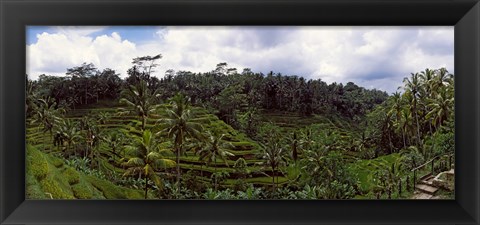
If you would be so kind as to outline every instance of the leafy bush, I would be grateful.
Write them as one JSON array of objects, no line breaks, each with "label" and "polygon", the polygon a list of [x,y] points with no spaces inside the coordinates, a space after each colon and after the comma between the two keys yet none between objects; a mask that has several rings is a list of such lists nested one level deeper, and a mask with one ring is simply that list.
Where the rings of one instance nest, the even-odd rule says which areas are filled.
[{"label": "leafy bush", "polygon": [[30,172],[34,175],[36,179],[41,180],[45,178],[49,172],[48,162],[47,161],[42,153],[36,149],[29,145],[28,144],[27,149],[26,170]]},{"label": "leafy bush", "polygon": [[52,177],[48,175],[48,177],[40,181],[40,183],[42,187],[45,194],[54,199],[74,199],[73,195],[72,194],[68,192],[69,188],[67,188]]},{"label": "leafy bush", "polygon": [[74,195],[77,199],[92,199],[93,197],[93,192],[92,187],[86,184],[88,183],[82,182],[79,183],[72,186],[72,190]]},{"label": "leafy bush", "polygon": [[79,181],[80,177],[77,171],[70,167],[68,167],[62,172],[62,176],[64,176],[70,185],[77,184]]},{"label": "leafy bush", "polygon": [[264,198],[265,194],[264,189],[262,188],[255,188],[251,183],[246,189],[245,191],[238,191],[237,194],[237,199],[242,199],[249,200],[260,199]]},{"label": "leafy bush", "polygon": [[411,146],[406,149],[401,150],[401,154],[403,155],[402,162],[403,165],[406,166],[406,169],[410,170],[424,163],[425,162],[425,158],[423,156],[419,151],[417,147],[413,146]]}]

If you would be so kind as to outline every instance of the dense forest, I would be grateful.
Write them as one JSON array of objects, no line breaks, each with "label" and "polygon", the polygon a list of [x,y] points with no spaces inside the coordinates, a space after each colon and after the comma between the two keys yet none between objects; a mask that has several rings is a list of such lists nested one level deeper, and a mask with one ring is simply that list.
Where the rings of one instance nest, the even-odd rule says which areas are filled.
[{"label": "dense forest", "polygon": [[[390,95],[383,91],[360,87],[352,82],[328,84],[320,79],[306,79],[302,77],[271,72],[267,74],[257,73],[247,68],[240,72],[224,63],[219,63],[212,71],[204,73],[168,70],[161,79],[152,75],[160,66],[161,55],[135,57],[125,79],[112,69],[99,70],[91,62],[67,69],[65,76],[40,75],[37,81],[26,78],[27,158],[27,198],[39,199],[242,199],[405,199],[418,195],[417,185],[426,175],[433,176],[453,168],[454,136],[454,77],[445,69],[429,69],[408,75],[397,92]],[[453,198],[453,188],[443,188],[435,194],[435,198]]]}]

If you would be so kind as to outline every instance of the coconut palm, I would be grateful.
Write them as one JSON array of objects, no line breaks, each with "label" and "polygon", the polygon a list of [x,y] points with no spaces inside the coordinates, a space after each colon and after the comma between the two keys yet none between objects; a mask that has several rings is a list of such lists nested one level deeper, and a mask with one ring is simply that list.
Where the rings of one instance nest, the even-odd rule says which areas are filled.
[{"label": "coconut palm", "polygon": [[328,156],[329,150],[328,146],[321,144],[315,144],[311,150],[306,151],[304,162],[305,162],[305,166],[302,168],[305,170],[311,175],[311,179],[317,184],[318,180],[326,174],[329,181],[333,178],[334,171],[330,170],[326,162]]},{"label": "coconut palm", "polygon": [[[214,135],[210,133],[206,141],[206,146],[198,151],[199,159],[203,161],[208,165],[213,163],[214,167],[214,175],[217,171],[217,167],[216,165],[217,159],[224,162],[227,167],[228,167],[227,159],[231,156],[235,155],[228,150],[234,147],[231,143],[224,141],[225,134],[219,135]],[[214,182],[215,192],[217,189],[217,176],[215,176]]]},{"label": "coconut palm", "polygon": [[122,133],[118,132],[110,132],[103,137],[103,140],[107,145],[109,149],[109,152],[112,154],[114,162],[116,160],[116,156],[118,156],[119,155],[117,151],[118,150],[119,150],[124,143],[124,136]]},{"label": "coconut palm", "polygon": [[134,141],[131,145],[127,145],[126,148],[128,159],[124,164],[128,168],[124,174],[124,176],[137,176],[145,178],[145,199],[147,199],[148,189],[148,183],[149,179],[153,181],[158,188],[160,188],[164,185],[155,171],[161,168],[165,169],[175,165],[175,162],[167,158],[171,152],[168,150],[164,150],[160,149],[159,142],[156,141],[154,136],[150,130],[144,130],[141,136],[133,136]]},{"label": "coconut palm", "polygon": [[410,79],[406,78],[404,79],[405,87],[404,86],[405,91],[411,94],[412,100],[411,105],[412,103],[412,109],[411,107],[412,114],[415,119],[416,123],[417,139],[417,146],[421,146],[420,129],[419,123],[418,106],[418,94],[420,91],[421,86],[421,82],[419,78],[419,74],[417,73],[411,73],[411,75]]},{"label": "coconut palm", "polygon": [[180,169],[179,164],[180,156],[183,152],[184,148],[184,143],[188,137],[193,138],[201,139],[200,132],[203,129],[200,123],[196,122],[190,109],[187,98],[180,94],[176,94],[171,100],[171,108],[166,110],[167,114],[167,118],[158,119],[157,123],[163,124],[161,125],[166,127],[156,134],[166,134],[169,138],[173,138],[174,150],[176,154],[176,159],[177,185],[179,184],[180,178]]},{"label": "coconut palm", "polygon": [[71,146],[76,144],[81,138],[81,132],[77,127],[77,123],[74,123],[72,120],[66,119],[58,127],[57,131],[57,135],[62,139],[61,141],[66,143],[67,145],[65,152],[69,152],[71,150]]},{"label": "coconut palm", "polygon": [[[267,144],[263,146],[263,151],[261,156],[263,160],[263,162],[258,163],[261,165],[266,169],[270,169],[270,170],[272,174],[272,182],[273,192],[275,193],[276,189],[275,176],[276,171],[282,166],[284,166],[287,160],[285,156],[286,150],[287,148],[283,146],[278,138],[272,137],[267,143]],[[278,180],[277,178],[277,182],[278,184]]]},{"label": "coconut palm", "polygon": [[434,97],[436,98],[431,99],[429,104],[428,104],[431,109],[431,110],[426,116],[427,119],[433,119],[432,122],[437,130],[439,126],[443,125],[444,121],[448,118],[450,113],[453,108],[454,103],[454,99],[447,96],[447,92],[445,91],[441,91]]},{"label": "coconut palm", "polygon": [[434,79],[431,81],[433,82],[432,87],[435,89],[440,89],[445,86],[449,84],[453,79],[453,75],[448,72],[445,68],[441,68],[437,70],[436,69]]},{"label": "coconut palm", "polygon": [[[51,139],[53,140],[53,131],[56,125],[60,123],[61,123],[61,119],[60,115],[65,111],[56,108],[56,103],[54,102],[49,98],[45,99],[38,99],[37,102],[37,106],[34,110],[34,114],[33,118],[32,123],[40,123],[43,127],[43,131],[45,132],[49,132],[50,134]],[[43,143],[45,146],[46,141],[44,135],[44,143]]]},{"label": "coconut palm", "polygon": [[397,124],[398,128],[402,129],[401,130],[404,144],[404,148],[405,147],[410,144],[409,139],[410,141],[409,136],[413,134],[414,133],[413,129],[414,130],[411,118],[411,114],[409,110],[405,108],[401,111],[401,117]]},{"label": "coconut palm", "polygon": [[434,80],[436,76],[436,75],[434,74],[438,72],[436,70],[432,70],[427,68],[423,71],[421,71],[419,77],[423,86],[423,90],[424,90],[429,98],[431,95],[431,94],[435,93],[435,89],[433,88],[434,84]]},{"label": "coconut palm", "polygon": [[[395,115],[396,123],[397,127],[400,123],[401,124],[402,117],[402,113],[404,109],[403,104],[404,106],[404,103],[401,95],[399,92],[395,92],[392,97],[392,105],[390,111],[387,113],[390,115]],[[405,132],[402,128],[402,133],[404,148],[406,148]]]},{"label": "coconut palm", "polygon": [[110,114],[107,112],[100,112],[98,115],[97,122],[98,120],[98,123],[102,124],[106,124],[106,123],[110,118]]},{"label": "coconut palm", "polygon": [[135,112],[141,120],[141,127],[143,131],[145,128],[148,116],[158,108],[158,106],[156,103],[156,99],[159,95],[155,92],[151,93],[146,82],[142,79],[136,86],[130,85],[128,89],[126,89],[122,94],[126,97],[120,99],[120,103],[125,104],[130,108],[123,111]]}]

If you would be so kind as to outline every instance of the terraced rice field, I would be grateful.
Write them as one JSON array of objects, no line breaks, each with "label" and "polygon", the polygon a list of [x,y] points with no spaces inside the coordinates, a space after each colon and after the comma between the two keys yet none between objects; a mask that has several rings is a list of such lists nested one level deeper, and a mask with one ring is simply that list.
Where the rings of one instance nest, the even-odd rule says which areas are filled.
[{"label": "terraced rice field", "polygon": [[[222,121],[217,117],[200,108],[194,108],[196,121],[202,124],[204,130],[226,134],[226,140],[231,143],[233,147],[231,151],[235,156],[230,156],[226,162],[218,160],[208,165],[198,159],[200,158],[192,152],[188,152],[180,157],[180,166],[183,174],[189,171],[193,171],[198,181],[211,182],[210,176],[215,171],[219,172],[221,171],[229,173],[228,178],[222,183],[226,186],[230,186],[236,183],[238,175],[233,167],[236,160],[240,158],[244,158],[247,164],[247,169],[250,173],[250,177],[246,178],[246,181],[255,185],[271,185],[273,173],[265,169],[258,163],[262,160],[258,157],[261,152],[260,146],[254,141],[250,139],[244,134],[234,129],[230,126]],[[66,114],[66,118],[79,122],[81,118],[85,116],[97,117],[101,113],[108,113],[107,119],[98,125],[100,129],[100,133],[108,132],[114,130],[120,130],[127,132],[133,129],[140,126],[141,122],[138,117],[130,115],[122,115],[118,114],[121,108],[117,107],[111,108],[76,109]],[[62,151],[58,148],[53,146],[53,141],[50,133],[42,131],[42,127],[37,124],[27,124],[27,133],[26,131],[27,143],[39,149],[45,149],[46,152],[53,152]],[[101,157],[101,167],[105,170],[114,171],[118,173],[123,173],[123,168],[121,167],[120,158],[112,160],[109,156]],[[165,115],[153,115],[147,119],[146,128],[156,132],[161,131],[161,126],[157,121]],[[281,185],[289,180],[278,170],[275,174],[275,180]],[[173,145],[169,139],[162,139],[164,147],[171,149]],[[170,159],[176,159],[173,155]]]}]

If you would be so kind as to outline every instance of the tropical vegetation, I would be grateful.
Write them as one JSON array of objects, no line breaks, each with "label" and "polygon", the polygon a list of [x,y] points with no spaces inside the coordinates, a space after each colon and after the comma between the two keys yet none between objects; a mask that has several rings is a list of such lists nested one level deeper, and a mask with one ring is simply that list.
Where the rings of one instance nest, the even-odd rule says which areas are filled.
[{"label": "tropical vegetation", "polygon": [[[168,70],[162,79],[152,75],[162,58],[161,54],[134,58],[126,78],[122,79],[116,71],[110,69],[98,70],[91,62],[67,69],[65,76],[40,75],[39,80],[26,79],[27,197],[33,199],[363,199],[399,199],[412,197],[417,178],[429,168],[417,169],[430,160],[439,158],[431,170],[436,173],[452,168],[452,159],[444,156],[454,154],[454,76],[445,69],[427,69],[406,76],[397,92],[390,94],[380,90],[363,88],[351,82],[328,84],[320,79],[306,79],[302,77],[271,72],[267,74],[257,73],[247,68],[240,72],[221,62],[211,72],[201,73]],[[419,174],[411,174],[416,168]]]}]

